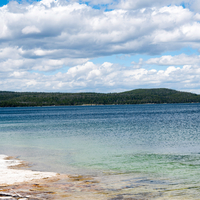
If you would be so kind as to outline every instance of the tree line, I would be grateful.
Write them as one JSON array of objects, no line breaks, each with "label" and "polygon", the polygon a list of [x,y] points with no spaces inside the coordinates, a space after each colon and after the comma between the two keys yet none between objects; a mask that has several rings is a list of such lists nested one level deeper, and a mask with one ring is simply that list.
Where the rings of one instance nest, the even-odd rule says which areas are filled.
[{"label": "tree line", "polygon": [[138,89],[125,92],[117,93],[49,93],[27,92],[18,92],[0,91],[0,107],[7,107],[42,106],[49,106],[80,105],[101,105],[122,104],[146,104],[151,103],[151,104],[174,103],[190,103],[194,102],[195,103],[200,102],[200,95],[195,94],[187,92],[182,92],[170,89],[162,88],[157,89]]}]

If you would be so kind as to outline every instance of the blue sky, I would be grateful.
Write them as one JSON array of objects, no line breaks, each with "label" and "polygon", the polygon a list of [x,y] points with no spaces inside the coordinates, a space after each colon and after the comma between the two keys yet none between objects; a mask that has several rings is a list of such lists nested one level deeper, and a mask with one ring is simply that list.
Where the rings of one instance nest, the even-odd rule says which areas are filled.
[{"label": "blue sky", "polygon": [[[28,1],[22,0],[18,0],[15,2],[22,3],[26,2],[31,3],[36,2],[41,0],[26,0]],[[0,2],[0,6],[6,5],[10,2],[14,0],[1,0]]]},{"label": "blue sky", "polygon": [[1,0],[0,2],[0,6],[6,5],[9,1],[7,0]]},{"label": "blue sky", "polygon": [[58,92],[118,92],[140,88],[168,88],[200,94],[200,58],[199,54],[200,48],[200,3],[196,0],[167,0],[163,1],[157,0],[92,0],[88,1],[68,0],[28,0],[12,1],[2,0],[0,4],[0,12],[1,16],[0,23],[0,90],[19,91]]}]

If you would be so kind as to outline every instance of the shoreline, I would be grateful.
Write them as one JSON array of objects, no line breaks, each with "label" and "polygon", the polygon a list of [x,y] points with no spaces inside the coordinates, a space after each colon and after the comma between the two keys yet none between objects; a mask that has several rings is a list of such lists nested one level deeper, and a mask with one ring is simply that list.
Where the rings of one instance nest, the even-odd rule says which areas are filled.
[{"label": "shoreline", "polygon": [[56,176],[57,174],[58,173],[50,172],[44,172],[34,171],[26,169],[21,169],[29,166],[25,162],[6,155],[2,155],[1,153],[0,158],[0,186],[11,185],[20,183],[27,182],[38,179],[50,178]]},{"label": "shoreline", "polygon": [[108,106],[125,105],[159,105],[176,104],[200,104],[200,102],[175,102],[173,103],[139,103],[131,104],[127,103],[121,104],[85,104],[69,105],[52,105],[36,106],[26,106],[28,105],[20,106],[0,106],[0,108],[38,108],[43,107],[41,108],[50,107],[74,107],[72,106],[77,107],[81,106],[79,107],[85,106],[85,107],[89,106],[87,107],[103,106]]},{"label": "shoreline", "polygon": [[33,200],[53,199],[57,200],[64,199],[86,199],[84,200],[93,199],[101,200],[105,199],[109,199],[107,195],[102,188],[98,185],[99,181],[94,178],[95,177],[84,175],[71,175],[61,174],[53,172],[48,172],[34,171],[27,169],[29,165],[25,162],[9,156],[0,154],[0,199]]},{"label": "shoreline", "polygon": [[162,104],[169,103],[167,104],[174,103],[195,103],[193,102],[200,103],[200,95],[188,92],[179,91],[171,89],[165,88],[153,88],[151,89],[138,89],[116,93],[100,93],[90,92],[68,93],[62,93],[40,92],[18,92],[4,91],[0,91],[0,107],[25,107],[56,106],[69,105],[67,106],[78,105],[92,105],[90,106],[99,105],[111,105],[116,104],[114,105],[139,104]]},{"label": "shoreline", "polygon": [[166,179],[153,179],[145,177],[130,176],[125,174],[122,177],[121,174],[106,175],[102,177],[87,175],[72,175],[60,174],[53,172],[47,172],[33,171],[25,168],[28,164],[20,160],[0,154],[0,199],[7,200],[5,199],[18,200],[42,200],[46,199],[57,200],[63,200],[67,199],[72,200],[117,200],[121,199],[128,200],[128,199],[133,200],[139,199],[143,200],[147,199],[166,200],[164,199],[177,200],[183,200],[196,199],[195,193],[199,191],[194,191],[190,192],[189,188],[182,184],[175,184]]}]

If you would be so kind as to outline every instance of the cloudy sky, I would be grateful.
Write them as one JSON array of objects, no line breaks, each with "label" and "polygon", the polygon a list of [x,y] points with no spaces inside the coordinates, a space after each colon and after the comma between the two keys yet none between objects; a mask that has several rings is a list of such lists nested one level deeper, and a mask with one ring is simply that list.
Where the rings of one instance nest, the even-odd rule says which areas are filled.
[{"label": "cloudy sky", "polygon": [[140,88],[168,88],[200,94],[200,0],[194,0],[124,0],[42,0],[20,0],[16,1],[1,0],[0,5],[0,90],[7,91],[68,92],[118,92]]}]

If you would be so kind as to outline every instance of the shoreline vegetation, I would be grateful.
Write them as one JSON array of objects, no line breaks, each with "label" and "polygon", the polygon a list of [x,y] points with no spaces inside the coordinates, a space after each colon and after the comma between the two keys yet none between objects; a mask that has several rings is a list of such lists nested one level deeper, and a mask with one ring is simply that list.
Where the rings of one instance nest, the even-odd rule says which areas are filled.
[{"label": "shoreline vegetation", "polygon": [[183,92],[165,88],[159,88],[157,89],[139,89],[118,93],[58,93],[54,93],[32,92],[20,92],[0,91],[0,107],[19,107],[54,106],[70,106],[78,105],[87,106],[100,105],[137,104],[150,104],[185,103],[200,103],[200,95],[194,94],[195,93]]}]

